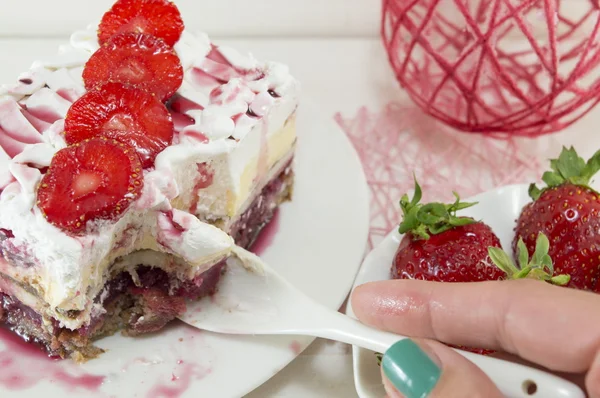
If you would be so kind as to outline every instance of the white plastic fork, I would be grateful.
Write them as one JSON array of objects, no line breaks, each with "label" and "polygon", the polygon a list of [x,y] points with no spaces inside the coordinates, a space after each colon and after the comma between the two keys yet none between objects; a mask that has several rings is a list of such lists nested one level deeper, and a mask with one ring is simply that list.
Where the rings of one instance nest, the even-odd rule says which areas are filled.
[{"label": "white plastic fork", "polygon": [[[374,329],[364,325],[352,318],[318,304],[295,288],[256,256],[242,249],[236,249],[237,259],[233,258],[228,261],[228,269],[220,282],[218,291],[213,297],[190,303],[187,312],[180,319],[186,323],[197,328],[217,333],[251,335],[306,335],[338,341],[383,353],[394,343],[406,337]],[[481,368],[507,397],[518,398],[540,397],[547,398],[582,398],[586,396],[579,387],[568,381],[546,372],[515,363],[462,351],[456,350]],[[527,393],[534,390],[530,387],[535,385],[535,394]]]}]

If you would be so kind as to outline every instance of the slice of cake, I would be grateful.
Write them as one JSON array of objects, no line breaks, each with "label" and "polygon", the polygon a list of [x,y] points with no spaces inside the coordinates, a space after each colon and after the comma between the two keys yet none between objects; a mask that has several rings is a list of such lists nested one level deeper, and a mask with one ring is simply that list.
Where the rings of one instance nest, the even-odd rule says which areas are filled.
[{"label": "slice of cake", "polygon": [[283,64],[259,62],[252,57],[212,43],[205,34],[187,32],[175,4],[165,0],[119,0],[104,16],[97,28],[75,33],[55,58],[38,62],[14,84],[0,89],[0,321],[26,339],[41,343],[51,354],[82,360],[96,356],[101,351],[92,345],[95,339],[122,330],[131,335],[156,331],[185,311],[185,299],[196,299],[213,293],[229,257],[234,256],[236,245],[249,248],[279,204],[291,198],[293,178],[292,162],[295,145],[295,115],[300,87]]}]

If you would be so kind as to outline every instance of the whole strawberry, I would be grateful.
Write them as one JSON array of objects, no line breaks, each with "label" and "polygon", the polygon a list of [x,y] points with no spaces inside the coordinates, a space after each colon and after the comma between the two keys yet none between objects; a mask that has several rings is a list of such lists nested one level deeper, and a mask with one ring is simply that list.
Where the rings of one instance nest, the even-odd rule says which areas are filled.
[{"label": "whole strawberry", "polygon": [[548,186],[540,190],[534,183],[530,187],[529,193],[533,201],[524,208],[518,220],[513,243],[513,250],[516,254],[519,240],[523,239],[524,243],[530,254],[534,253],[536,238],[540,232],[545,234],[550,242],[549,254],[553,261],[556,272],[570,275],[571,279],[568,287],[587,290],[598,290],[598,285],[600,258],[600,201],[599,194],[589,187],[590,180],[600,168],[600,150],[587,163],[572,149],[563,148],[559,158],[550,161],[552,171],[544,173],[543,180]]},{"label": "whole strawberry", "polygon": [[457,217],[456,212],[477,204],[460,202],[459,196],[455,193],[456,201],[451,204],[436,203],[420,204],[422,193],[420,186],[415,180],[415,194],[410,203],[407,195],[403,196],[400,202],[403,213],[403,219],[398,231],[404,235],[393,261],[392,276],[396,279],[416,279],[445,282],[464,282],[497,280],[505,276],[505,273],[493,264],[488,254],[488,247],[501,247],[499,240],[488,225],[467,217]]}]

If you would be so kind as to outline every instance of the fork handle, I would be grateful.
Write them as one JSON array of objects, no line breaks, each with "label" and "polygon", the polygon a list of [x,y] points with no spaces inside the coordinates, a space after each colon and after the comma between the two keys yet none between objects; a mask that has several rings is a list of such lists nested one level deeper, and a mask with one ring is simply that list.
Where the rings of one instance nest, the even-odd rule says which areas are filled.
[{"label": "fork handle", "polygon": [[[584,398],[585,394],[578,386],[553,374],[519,364],[455,349],[459,353],[477,365],[496,385],[505,396],[513,398],[532,398],[526,391],[526,387],[534,383],[537,388],[536,396],[548,398]],[[295,330],[301,330],[306,334],[327,339],[334,340],[368,349],[377,352],[385,353],[388,348],[398,341],[407,337],[381,331],[367,326],[352,318],[314,303],[315,307],[311,309],[311,318],[309,322],[303,321],[302,327]],[[311,323],[312,327],[306,327],[307,323]]]}]

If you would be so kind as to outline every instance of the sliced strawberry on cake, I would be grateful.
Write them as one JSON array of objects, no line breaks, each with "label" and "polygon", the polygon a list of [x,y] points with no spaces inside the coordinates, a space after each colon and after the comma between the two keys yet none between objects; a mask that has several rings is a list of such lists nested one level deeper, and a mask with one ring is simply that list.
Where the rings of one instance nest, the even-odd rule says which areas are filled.
[{"label": "sliced strawberry on cake", "polygon": [[129,145],[135,149],[142,162],[144,169],[153,166],[155,157],[172,142],[174,131],[173,123],[170,113],[163,103],[153,95],[137,88],[119,83],[108,83],[95,90],[88,92],[72,105],[67,114],[65,121],[65,141],[70,145],[78,143],[90,138],[103,136]]},{"label": "sliced strawberry on cake", "polygon": [[131,85],[155,95],[162,101],[168,100],[181,86],[183,79],[183,70],[179,58],[172,48],[160,39],[147,34],[131,33],[124,33],[113,37],[96,52],[92,56],[86,64],[83,74],[86,90],[96,89],[108,82],[116,82]]},{"label": "sliced strawberry on cake", "polygon": [[38,191],[38,205],[48,221],[62,229],[75,233],[84,231],[88,220],[107,219],[114,219],[120,216],[139,195],[143,186],[142,169],[140,161],[134,149],[118,141],[101,137],[87,140],[57,152],[53,159],[48,171],[41,181]]},{"label": "sliced strawberry on cake", "polygon": [[98,38],[101,45],[107,43],[112,37],[122,33],[145,33],[160,38],[165,41],[165,43],[172,47],[179,39],[184,29],[184,24],[179,11],[173,2],[165,0],[119,0],[112,7],[103,17],[98,30]]}]

